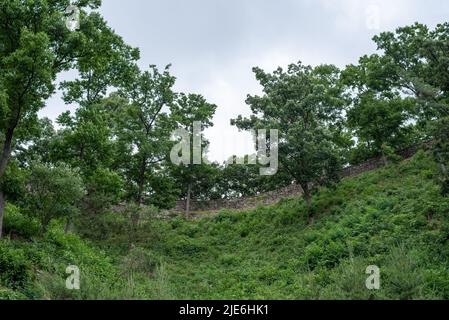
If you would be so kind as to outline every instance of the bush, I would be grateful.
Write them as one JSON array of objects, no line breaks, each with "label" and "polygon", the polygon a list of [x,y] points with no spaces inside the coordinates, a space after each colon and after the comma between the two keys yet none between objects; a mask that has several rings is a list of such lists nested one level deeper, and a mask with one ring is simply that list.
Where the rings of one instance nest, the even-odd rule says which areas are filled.
[{"label": "bush", "polygon": [[74,215],[78,213],[78,203],[84,194],[84,188],[83,183],[79,175],[71,169],[65,165],[49,166],[41,164],[34,164],[27,180],[28,191],[26,194],[26,201],[29,211],[39,219],[42,227],[42,232],[44,232],[52,219],[64,217],[70,218]]},{"label": "bush", "polygon": [[151,275],[154,273],[161,262],[161,258],[150,251],[139,247],[135,247],[130,251],[128,255],[123,258],[121,267],[124,272],[139,272]]},{"label": "bush", "polygon": [[87,193],[82,200],[83,213],[86,214],[94,215],[103,213],[113,205],[119,204],[122,194],[123,186],[123,182],[120,176],[116,173],[108,169],[98,169],[86,180],[86,185]]},{"label": "bush", "polygon": [[410,250],[403,246],[393,249],[386,260],[386,265],[382,273],[385,279],[383,284],[388,291],[390,296],[401,300],[420,299],[423,297],[423,291],[425,286],[423,274],[423,270],[420,266],[421,261],[418,250]]},{"label": "bush", "polygon": [[0,287],[0,300],[26,300],[27,298],[26,296],[18,292],[14,291],[10,289]]},{"label": "bush", "polygon": [[345,299],[366,300],[380,298],[384,298],[381,281],[381,290],[368,290],[366,286],[366,279],[370,276],[366,274],[366,269],[370,264],[367,260],[360,258],[350,258],[352,259],[345,260],[337,267],[333,270],[330,276],[330,285],[323,289],[320,295],[320,299]]},{"label": "bush", "polygon": [[20,289],[26,287],[30,283],[32,279],[31,266],[30,262],[27,258],[25,252],[21,249],[16,249],[12,247],[10,242],[6,241],[0,241],[0,284],[8,288],[13,289]]},{"label": "bush", "polygon": [[31,239],[31,238],[39,235],[40,225],[35,219],[25,216],[21,213],[20,209],[10,204],[7,204],[5,209],[4,226],[4,234],[9,235],[19,236],[27,239]]},{"label": "bush", "polygon": [[173,250],[174,248],[173,254],[178,254],[190,256],[193,255],[206,251],[207,251],[207,248],[201,244],[195,241],[190,238],[182,236],[181,236],[176,239],[175,240],[173,244]]},{"label": "bush", "polygon": [[236,255],[230,254],[223,254],[219,259],[219,263],[225,266],[234,266],[238,265],[239,261],[239,259]]}]

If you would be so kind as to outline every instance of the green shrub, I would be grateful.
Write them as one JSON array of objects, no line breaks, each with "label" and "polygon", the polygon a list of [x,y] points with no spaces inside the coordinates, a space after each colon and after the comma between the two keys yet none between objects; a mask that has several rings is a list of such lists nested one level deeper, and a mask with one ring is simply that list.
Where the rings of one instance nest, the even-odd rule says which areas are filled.
[{"label": "green shrub", "polygon": [[180,238],[176,239],[175,243],[173,244],[174,254],[189,255],[194,255],[203,252],[208,249],[201,244],[196,242],[189,238],[185,237],[178,237]]},{"label": "green shrub", "polygon": [[[169,221],[157,220],[139,224],[139,236],[129,252],[125,217],[115,214],[101,214],[100,235],[90,242],[75,235],[65,235],[60,221],[54,220],[44,238],[36,238],[31,241],[16,240],[0,242],[0,267],[11,272],[0,272],[0,298],[69,299],[449,299],[449,248],[447,238],[449,231],[449,199],[440,195],[438,183],[429,176],[435,170],[433,161],[426,153],[420,153],[412,160],[344,180],[334,189],[322,189],[315,196],[314,201],[318,214],[313,225],[307,225],[304,201],[296,199],[268,207],[241,212],[222,211],[219,215],[191,221],[178,219]],[[65,268],[72,263],[81,269],[81,291],[68,291],[65,287]],[[377,265],[381,272],[381,290],[368,290],[365,285],[367,277],[366,268],[370,265]],[[10,207],[10,211],[19,216],[18,208]]]},{"label": "green shrub", "polygon": [[10,289],[0,287],[0,300],[27,300],[27,297],[21,293],[14,291]]},{"label": "green shrub", "polygon": [[230,254],[223,254],[219,259],[219,263],[225,266],[234,266],[238,265],[239,259],[236,255]]},{"label": "green shrub", "polygon": [[64,218],[71,219],[78,214],[78,204],[85,192],[83,182],[81,178],[77,172],[66,165],[59,165],[53,166],[36,163],[32,165],[30,173],[27,179],[27,185],[28,189],[26,193],[25,199],[30,215],[34,215],[40,221],[42,229],[41,230],[43,234],[52,220],[58,218]]},{"label": "green shrub", "polygon": [[4,233],[7,235],[14,235],[22,237],[28,239],[39,235],[40,228],[40,224],[34,219],[23,215],[19,209],[11,204],[7,204],[6,207],[4,221]]},{"label": "green shrub", "polygon": [[26,287],[30,283],[32,279],[32,270],[30,262],[27,258],[25,252],[21,249],[17,249],[11,246],[11,243],[5,240],[0,241],[0,284],[8,288],[13,289],[18,289]]},{"label": "green shrub", "polygon": [[347,299],[364,300],[373,299],[380,296],[380,292],[376,290],[368,290],[366,286],[366,280],[368,276],[366,273],[366,268],[370,265],[366,260],[359,258],[343,260],[342,263],[331,272],[329,284],[322,289],[320,293],[320,298],[323,299],[338,299],[336,300]]},{"label": "green shrub", "polygon": [[151,275],[154,273],[161,262],[161,257],[148,250],[139,247],[135,247],[123,258],[121,267],[124,272],[128,272],[130,271],[135,272],[139,272]]},{"label": "green shrub", "polygon": [[386,259],[386,264],[382,271],[385,280],[383,285],[392,297],[403,300],[418,299],[423,298],[423,291],[425,286],[423,274],[424,269],[419,265],[421,264],[420,253],[416,250],[410,250],[403,246],[394,248]]}]

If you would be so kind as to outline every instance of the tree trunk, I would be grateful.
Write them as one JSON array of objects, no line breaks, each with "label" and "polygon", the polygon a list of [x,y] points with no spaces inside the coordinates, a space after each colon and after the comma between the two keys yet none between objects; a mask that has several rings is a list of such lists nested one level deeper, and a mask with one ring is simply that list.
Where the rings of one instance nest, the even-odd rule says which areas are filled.
[{"label": "tree trunk", "polygon": [[140,168],[138,184],[138,189],[137,202],[139,205],[143,204],[144,200],[143,193],[144,193],[145,181],[145,174],[146,170],[147,162],[146,156],[144,156],[141,163]]},{"label": "tree trunk", "polygon": [[3,223],[4,210],[5,204],[3,191],[0,188],[0,240],[2,239]]},{"label": "tree trunk", "polygon": [[5,136],[5,140],[3,146],[0,156],[0,239],[2,238],[2,234],[3,222],[5,203],[4,194],[2,186],[2,180],[5,173],[8,162],[10,156],[13,136],[14,131],[14,127],[8,129]]},{"label": "tree trunk", "polygon": [[382,161],[385,167],[388,166],[389,163],[387,155],[383,154],[382,155]]},{"label": "tree trunk", "polygon": [[435,158],[437,163],[438,163],[440,174],[440,178],[439,178],[441,186],[442,193],[445,197],[449,192],[449,170],[447,166],[446,166],[442,156],[440,152],[436,151],[435,152]]},{"label": "tree trunk", "polygon": [[9,128],[11,129],[8,129],[6,135],[5,134],[5,139],[0,157],[0,181],[3,177],[7,166],[11,151],[13,134],[14,130],[14,129]]},{"label": "tree trunk", "polygon": [[44,224],[43,222],[41,225],[40,232],[40,237],[43,238],[45,234],[46,230],[45,222]]},{"label": "tree trunk", "polygon": [[134,208],[130,210],[132,210],[129,219],[130,217],[131,224],[130,222],[128,249],[129,253],[134,247],[134,243],[136,243],[138,239],[138,230],[140,219],[140,212],[142,204],[136,204],[138,205]]},{"label": "tree trunk", "polygon": [[307,208],[308,220],[308,224],[311,225],[314,223],[314,218],[312,210],[312,198],[310,190],[306,187],[307,188],[303,188],[304,192],[304,198],[306,202]]},{"label": "tree trunk", "polygon": [[188,220],[190,217],[190,201],[192,188],[192,184],[190,183],[189,182],[188,189],[186,199],[185,215],[185,219]]},{"label": "tree trunk", "polygon": [[64,228],[64,233],[67,234],[69,233],[71,225],[71,219],[69,218],[68,217]]}]

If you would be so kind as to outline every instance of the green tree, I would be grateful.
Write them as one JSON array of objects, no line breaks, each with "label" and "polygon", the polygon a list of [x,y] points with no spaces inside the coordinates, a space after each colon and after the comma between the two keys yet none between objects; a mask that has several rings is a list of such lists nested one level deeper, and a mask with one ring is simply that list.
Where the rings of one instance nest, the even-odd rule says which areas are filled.
[{"label": "green tree", "polygon": [[161,181],[157,177],[164,168],[164,162],[167,158],[173,143],[170,140],[172,132],[177,126],[170,113],[175,96],[172,88],[175,82],[175,78],[169,74],[169,65],[161,74],[155,66],[150,66],[150,70],[136,74],[132,81],[121,92],[122,97],[125,98],[117,108],[114,129],[114,137],[116,141],[116,152],[121,155],[113,166],[123,175],[125,179],[128,198],[133,200],[140,204],[152,204],[153,195],[165,187],[171,188],[165,184],[153,183]]},{"label": "green tree", "polygon": [[277,190],[291,184],[293,180],[291,176],[281,166],[276,175],[270,176],[260,175],[260,169],[264,166],[259,163],[252,165],[247,165],[248,161],[248,156],[246,156],[237,161],[238,157],[234,156],[235,162],[240,163],[247,163],[245,164],[227,163],[220,168],[219,176],[216,180],[217,185],[213,198],[221,198],[228,199],[242,197],[254,196],[265,192]]},{"label": "green tree", "polygon": [[309,219],[310,223],[313,217],[311,197],[313,190],[320,185],[332,183],[339,180],[340,158],[339,146],[335,142],[334,129],[338,127],[346,101],[338,81],[340,71],[334,66],[325,65],[314,68],[300,64],[291,64],[285,72],[281,67],[271,74],[265,72],[259,68],[254,69],[257,79],[263,87],[264,96],[249,96],[247,101],[254,115],[249,120],[241,117],[231,122],[241,129],[279,129],[279,142],[278,147],[280,164],[290,175],[292,179],[302,187],[308,208]]},{"label": "green tree", "polygon": [[139,50],[131,47],[124,42],[122,38],[104,24],[100,16],[96,14],[90,23],[92,27],[97,26],[101,29],[100,33],[94,31],[86,41],[86,48],[81,56],[76,61],[76,66],[79,75],[76,80],[63,82],[60,86],[64,94],[64,101],[68,104],[78,104],[79,106],[74,116],[67,112],[58,117],[58,123],[64,128],[58,132],[60,145],[57,159],[69,163],[74,167],[79,167],[86,180],[99,167],[111,167],[113,153],[111,123],[111,116],[105,106],[105,96],[108,90],[123,88],[139,70],[135,63],[139,57]]},{"label": "green tree", "polygon": [[[200,95],[190,94],[179,94],[173,107],[172,112],[178,128],[184,129],[191,137],[189,145],[190,152],[189,163],[184,163],[172,166],[172,174],[181,192],[181,198],[185,200],[185,218],[189,220],[190,212],[190,203],[193,196],[199,199],[202,197],[207,199],[207,195],[213,186],[216,174],[216,166],[209,164],[207,160],[203,161],[208,145],[208,141],[203,137],[202,130],[212,126],[212,118],[216,110],[217,106],[209,103]],[[200,153],[198,155],[202,163],[194,163],[194,151]],[[201,127],[197,128],[201,132],[196,132],[194,125],[196,121]],[[195,140],[199,141],[196,149],[194,146]]]},{"label": "green tree", "polygon": [[398,97],[393,99],[377,98],[372,94],[368,93],[358,98],[354,105],[347,113],[348,126],[355,131],[358,141],[358,145],[362,145],[366,148],[367,156],[363,160],[367,160],[368,157],[377,156],[382,156],[385,162],[387,162],[386,148],[390,147],[396,150],[405,147],[410,144],[411,139],[410,137],[413,132],[413,125],[406,123],[409,119],[409,115],[406,111],[411,109],[414,104],[413,100]]},{"label": "green tree", "polygon": [[[234,164],[226,164],[221,168],[219,177],[217,180],[217,186],[220,196],[226,199],[236,198],[256,195],[263,187],[260,180],[261,178],[259,170],[259,166],[253,165],[243,165],[232,163]],[[239,163],[243,162],[248,163],[248,157],[244,157],[244,159],[240,159]],[[238,159],[236,157],[232,159]]]},{"label": "green tree", "polygon": [[190,219],[191,203],[192,199],[199,201],[207,201],[211,199],[210,195],[214,190],[217,173],[217,166],[213,164],[202,163],[197,165],[182,165],[176,166],[170,171],[174,179],[179,192],[179,198],[185,201],[185,219]]},{"label": "green tree", "polygon": [[54,151],[56,136],[56,131],[51,120],[46,118],[36,120],[34,131],[33,129],[32,135],[25,137],[25,140],[16,139],[14,158],[16,158],[22,167],[27,168],[32,162],[51,163],[54,161]]},{"label": "green tree", "polygon": [[[29,135],[27,128],[33,127],[33,123],[37,122],[37,112],[44,106],[44,102],[54,91],[54,84],[57,74],[65,70],[71,69],[75,60],[85,54],[88,47],[89,39],[96,35],[101,34],[107,27],[104,21],[100,19],[97,13],[86,13],[86,8],[97,8],[101,2],[97,0],[87,0],[77,2],[81,15],[80,29],[74,33],[66,28],[65,9],[71,4],[69,0],[50,1],[44,0],[23,1],[15,0],[0,0],[0,21],[5,22],[0,24],[0,175],[0,181],[3,177],[13,148],[14,142],[18,135],[25,136]],[[0,189],[0,238],[2,228],[4,201],[4,192]]]},{"label": "green tree", "polygon": [[5,174],[3,178],[1,187],[9,201],[19,205],[23,202],[23,196],[26,192],[25,183],[27,171],[26,169],[21,168],[20,163],[15,159],[11,159],[7,167]]},{"label": "green tree", "polygon": [[447,136],[444,126],[447,125],[447,118],[449,114],[449,78],[448,74],[449,64],[448,54],[449,46],[449,22],[436,25],[435,30],[430,30],[427,26],[417,23],[411,26],[399,28],[394,32],[385,32],[374,38],[380,50],[384,51],[384,57],[390,61],[390,65],[394,65],[396,69],[395,76],[395,85],[416,99],[416,108],[415,113],[418,127],[423,133],[424,138],[436,140],[434,152],[441,173],[440,178],[444,194],[447,187],[447,153],[445,140]]},{"label": "green tree", "polygon": [[136,242],[143,239],[148,231],[144,232],[139,232],[139,228],[144,224],[151,227],[151,223],[154,219],[154,216],[158,213],[158,209],[153,206],[143,206],[133,202],[129,202],[131,203],[127,203],[121,211],[121,213],[125,220],[125,224],[124,225],[126,233],[128,245],[128,253],[134,248]]},{"label": "green tree", "polygon": [[104,214],[108,212],[112,207],[119,204],[123,198],[124,188],[124,183],[119,174],[109,169],[106,169],[99,167],[88,177],[84,179],[86,192],[80,202],[80,207],[81,211],[79,217],[76,222],[77,231],[82,235],[91,239],[96,239],[102,232],[101,228],[104,222]]},{"label": "green tree", "polygon": [[[381,53],[362,57],[357,66],[349,65],[343,74],[343,81],[350,86],[356,97],[353,111],[352,124],[364,119],[368,120],[371,116],[373,121],[360,121],[361,134],[362,145],[359,144],[359,150],[365,149],[369,140],[374,141],[373,134],[369,134],[370,138],[364,137],[363,131],[384,131],[384,138],[378,135],[376,148],[379,153],[379,145],[383,142],[396,150],[399,145],[403,146],[424,140],[439,139],[428,128],[433,127],[432,122],[449,116],[449,78],[447,72],[449,65],[447,54],[449,47],[449,23],[438,24],[433,31],[425,25],[416,22],[414,25],[401,27],[392,32],[384,32],[373,38],[378,48]],[[366,95],[374,97],[369,105],[362,106],[360,102]]]},{"label": "green tree", "polygon": [[417,98],[416,113],[418,117],[418,124],[426,128],[427,121],[446,116],[449,114],[448,100],[449,96],[449,79],[447,72],[449,65],[447,54],[449,35],[449,23],[440,24],[433,30],[422,24],[417,23],[413,25],[399,28],[394,32],[384,32],[374,38],[379,50],[383,51],[382,59],[384,68],[390,69],[388,76],[383,78],[388,80],[390,87]]},{"label": "green tree", "polygon": [[84,194],[84,187],[81,177],[71,169],[65,165],[50,166],[41,164],[34,164],[31,169],[30,175],[27,179],[27,184],[26,203],[30,214],[36,216],[39,220],[41,224],[41,232],[44,233],[52,219],[59,218],[65,218],[68,220],[72,219],[78,212],[79,202]]},{"label": "green tree", "polygon": [[89,215],[97,215],[102,213],[107,209],[114,205],[118,204],[122,198],[123,194],[124,184],[122,178],[115,172],[109,169],[106,169],[99,167],[87,179],[85,184],[86,186],[86,194],[82,201],[82,208],[85,213]]},{"label": "green tree", "polygon": [[112,131],[109,124],[109,117],[100,105],[94,105],[87,108],[82,107],[77,110],[75,115],[71,116],[69,112],[64,113],[58,117],[58,124],[63,126],[57,133],[53,143],[53,150],[52,159],[55,161],[62,161],[74,168],[79,168],[84,178],[86,179],[93,174],[98,167],[108,168],[113,164],[114,148],[112,138]]}]

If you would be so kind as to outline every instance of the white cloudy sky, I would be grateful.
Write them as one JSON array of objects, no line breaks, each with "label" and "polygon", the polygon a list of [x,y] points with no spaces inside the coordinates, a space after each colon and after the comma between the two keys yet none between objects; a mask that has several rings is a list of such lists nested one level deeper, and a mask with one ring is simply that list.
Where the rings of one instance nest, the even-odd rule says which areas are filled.
[{"label": "white cloudy sky", "polygon": [[[449,1],[441,0],[266,0],[103,0],[101,12],[112,28],[130,44],[141,49],[140,67],[145,68],[152,63],[162,67],[169,63],[173,65],[172,72],[177,78],[176,91],[199,93],[205,96],[209,101],[218,105],[214,127],[205,133],[211,143],[209,158],[221,162],[233,154],[242,155],[253,151],[249,134],[240,133],[230,125],[230,119],[242,114],[249,115],[249,108],[244,102],[247,95],[260,93],[260,89],[251,70],[255,65],[270,71],[300,60],[307,64],[333,63],[340,67],[357,62],[359,56],[374,52],[375,48],[371,40],[374,34],[418,21],[432,26],[449,19]],[[64,110],[74,110],[75,106],[65,106],[59,94],[55,94],[40,115],[54,119]]]}]

